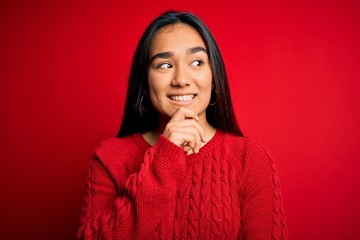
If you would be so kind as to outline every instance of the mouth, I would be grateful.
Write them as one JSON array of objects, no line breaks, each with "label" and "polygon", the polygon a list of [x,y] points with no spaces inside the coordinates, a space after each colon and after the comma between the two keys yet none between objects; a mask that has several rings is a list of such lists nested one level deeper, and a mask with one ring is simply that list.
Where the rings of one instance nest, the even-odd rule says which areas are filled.
[{"label": "mouth", "polygon": [[170,95],[167,97],[174,101],[179,102],[187,102],[193,100],[196,96],[196,94],[189,94],[185,95]]},{"label": "mouth", "polygon": [[183,94],[181,95],[168,95],[169,100],[170,98],[171,103],[180,106],[186,106],[192,104],[194,99],[196,98],[197,94]]}]

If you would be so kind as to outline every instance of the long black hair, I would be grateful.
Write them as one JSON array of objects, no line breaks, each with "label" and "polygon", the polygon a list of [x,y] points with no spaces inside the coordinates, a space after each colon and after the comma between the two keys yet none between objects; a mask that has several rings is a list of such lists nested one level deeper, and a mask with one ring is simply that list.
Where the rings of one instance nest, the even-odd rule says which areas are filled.
[{"label": "long black hair", "polygon": [[208,106],[206,110],[207,121],[214,127],[229,133],[240,136],[244,136],[239,127],[236,120],[231,100],[228,80],[220,50],[211,32],[201,20],[193,14],[186,12],[169,11],[164,13],[151,22],[143,34],[137,46],[133,59],[130,73],[123,118],[121,126],[117,136],[120,137],[136,133],[143,133],[154,130],[158,127],[160,116],[158,112],[154,109],[148,96],[149,89],[148,84],[148,75],[149,53],[151,42],[158,30],[166,26],[181,23],[186,24],[194,28],[200,35],[205,44],[207,50],[213,76],[213,84],[214,88],[212,92],[211,102],[215,103]]}]

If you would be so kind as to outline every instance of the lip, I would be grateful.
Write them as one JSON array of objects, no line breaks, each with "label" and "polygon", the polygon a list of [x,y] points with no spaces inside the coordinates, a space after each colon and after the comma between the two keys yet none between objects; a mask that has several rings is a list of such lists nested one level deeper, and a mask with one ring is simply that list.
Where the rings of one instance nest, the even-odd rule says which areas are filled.
[{"label": "lip", "polygon": [[187,94],[171,94],[167,96],[171,103],[182,106],[191,104],[197,96],[197,94],[191,93]]}]

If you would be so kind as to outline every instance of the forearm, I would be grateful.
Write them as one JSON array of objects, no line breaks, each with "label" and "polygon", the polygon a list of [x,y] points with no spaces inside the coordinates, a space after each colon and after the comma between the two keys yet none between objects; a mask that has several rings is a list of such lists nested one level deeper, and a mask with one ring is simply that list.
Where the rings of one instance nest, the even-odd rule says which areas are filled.
[{"label": "forearm", "polygon": [[[127,177],[123,193],[117,194],[115,185],[110,187],[109,183],[104,184],[98,181],[99,176],[103,176],[108,173],[99,162],[94,162],[92,168],[86,203],[89,205],[86,216],[82,220],[82,227],[79,232],[79,237],[86,239],[110,238],[115,239],[147,239],[151,236],[162,219],[175,206],[177,188],[179,183],[185,174],[185,155],[180,148],[165,139],[160,138],[157,144],[145,153],[144,160],[139,172],[134,173]],[[96,207],[103,201],[108,201],[110,205],[103,209]],[[105,193],[110,191],[110,195]],[[100,170],[100,174],[96,172]]]}]

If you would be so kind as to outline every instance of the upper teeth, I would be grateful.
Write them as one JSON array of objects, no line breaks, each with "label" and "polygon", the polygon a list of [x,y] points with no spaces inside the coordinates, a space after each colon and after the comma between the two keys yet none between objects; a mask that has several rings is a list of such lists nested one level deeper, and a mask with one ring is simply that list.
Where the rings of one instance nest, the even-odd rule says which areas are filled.
[{"label": "upper teeth", "polygon": [[176,96],[170,96],[170,99],[177,101],[185,101],[192,100],[194,97],[193,93],[192,95],[188,95]]}]

